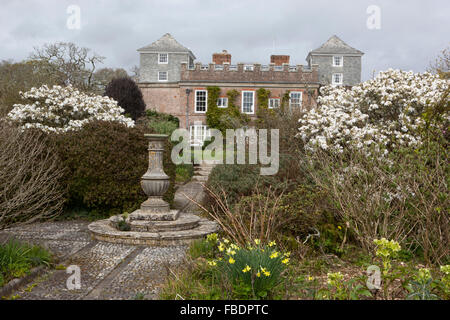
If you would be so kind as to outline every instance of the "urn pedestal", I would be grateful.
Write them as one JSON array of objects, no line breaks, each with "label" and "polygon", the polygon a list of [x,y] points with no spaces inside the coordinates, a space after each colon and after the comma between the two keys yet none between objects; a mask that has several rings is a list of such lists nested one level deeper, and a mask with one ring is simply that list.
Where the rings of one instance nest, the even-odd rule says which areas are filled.
[{"label": "urn pedestal", "polygon": [[[139,209],[128,215],[119,215],[91,223],[88,227],[94,239],[110,242],[137,245],[160,246],[185,245],[194,240],[202,238],[209,234],[217,231],[218,227],[216,223],[200,217],[194,214],[178,210],[170,210],[169,204],[163,200],[163,196],[170,186],[170,179],[163,169],[163,157],[167,135],[148,134],[144,136],[148,139],[149,145],[148,149],[149,159],[148,169],[141,179],[141,186],[148,198],[141,205]],[[128,226],[127,230],[121,229],[120,224]]]},{"label": "urn pedestal", "polygon": [[130,216],[130,221],[136,220],[161,221],[176,220],[178,217],[178,210],[170,210],[169,204],[162,199],[163,196],[168,189],[170,184],[170,177],[164,172],[163,165],[163,158],[165,146],[165,142],[168,137],[167,135],[155,134],[146,134],[145,136],[148,140],[149,145],[148,149],[149,159],[148,169],[141,179],[141,186],[148,199],[142,203],[140,209],[134,212]]}]

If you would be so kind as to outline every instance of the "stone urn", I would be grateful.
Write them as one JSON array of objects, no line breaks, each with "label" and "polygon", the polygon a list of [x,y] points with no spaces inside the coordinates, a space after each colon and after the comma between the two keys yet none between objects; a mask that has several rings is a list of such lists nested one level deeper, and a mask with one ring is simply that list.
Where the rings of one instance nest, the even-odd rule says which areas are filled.
[{"label": "stone urn", "polygon": [[165,142],[168,137],[167,135],[157,134],[147,134],[144,136],[148,139],[149,145],[148,149],[149,153],[149,163],[147,172],[141,177],[141,186],[144,192],[149,198],[141,204],[141,209],[142,213],[149,212],[155,213],[160,212],[165,212],[169,211],[169,204],[162,199],[162,197],[168,189],[170,184],[169,177],[163,170],[163,157],[165,146]]}]

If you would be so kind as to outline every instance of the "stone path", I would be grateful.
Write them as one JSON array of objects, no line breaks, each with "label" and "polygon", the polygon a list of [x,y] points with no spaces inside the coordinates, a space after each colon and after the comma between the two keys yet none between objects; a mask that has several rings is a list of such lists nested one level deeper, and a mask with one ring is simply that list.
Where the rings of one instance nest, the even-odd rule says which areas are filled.
[{"label": "stone path", "polygon": [[[56,256],[60,263],[66,267],[73,265],[79,266],[81,271],[81,288],[77,290],[69,290],[66,285],[67,279],[72,275],[63,270],[50,270],[25,287],[18,290],[11,295],[19,299],[35,300],[54,299],[133,299],[137,298],[158,299],[159,288],[163,284],[169,268],[181,263],[184,259],[187,246],[161,247],[146,247],[99,242],[92,240],[87,228],[89,222],[81,221],[63,221],[40,223],[0,231],[0,241],[13,237],[29,242],[42,245],[50,249]],[[203,196],[203,187],[198,183],[193,181],[178,188],[175,197],[175,207],[185,212],[193,212],[197,207],[184,197],[183,193],[199,202]]]}]

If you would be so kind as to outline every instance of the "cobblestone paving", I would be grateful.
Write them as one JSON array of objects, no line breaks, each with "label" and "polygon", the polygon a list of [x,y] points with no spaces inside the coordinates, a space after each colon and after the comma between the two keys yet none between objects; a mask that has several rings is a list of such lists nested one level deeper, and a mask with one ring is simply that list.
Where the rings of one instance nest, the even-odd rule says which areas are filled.
[{"label": "cobblestone paving", "polygon": [[[81,288],[76,290],[68,290],[66,282],[71,275],[64,270],[50,270],[36,279],[25,287],[21,288],[11,295],[18,299],[35,300],[55,299],[59,300],[96,299],[133,299],[139,297],[143,297],[147,299],[157,299],[159,290],[164,281],[167,274],[167,267],[176,265],[183,262],[187,246],[169,247],[143,247],[92,241],[87,228],[89,222],[81,221],[65,221],[40,223],[0,231],[0,241],[13,237],[29,242],[42,245],[52,251],[65,267],[75,265],[80,267],[81,275]],[[175,197],[175,207],[185,212],[192,212],[195,208],[183,194],[198,201],[203,197],[203,189],[201,185],[195,182],[191,182],[178,188]]]}]

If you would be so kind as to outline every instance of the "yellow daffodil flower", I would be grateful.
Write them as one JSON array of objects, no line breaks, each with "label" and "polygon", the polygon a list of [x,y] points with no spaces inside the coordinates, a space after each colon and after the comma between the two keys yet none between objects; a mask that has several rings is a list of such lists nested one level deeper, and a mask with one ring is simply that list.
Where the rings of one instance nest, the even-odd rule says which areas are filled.
[{"label": "yellow daffodil flower", "polygon": [[275,251],[270,255],[270,259],[273,259],[278,257],[279,256],[279,252]]},{"label": "yellow daffodil flower", "polygon": [[244,273],[245,273],[251,270],[251,267],[247,265],[246,266],[242,271]]},{"label": "yellow daffodil flower", "polygon": [[234,264],[235,262],[235,261],[231,256],[228,261],[230,264]]},{"label": "yellow daffodil flower", "polygon": [[208,264],[211,266],[216,266],[217,265],[216,261],[208,261]]}]

